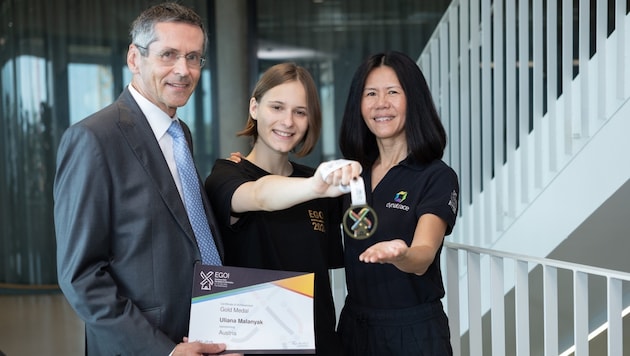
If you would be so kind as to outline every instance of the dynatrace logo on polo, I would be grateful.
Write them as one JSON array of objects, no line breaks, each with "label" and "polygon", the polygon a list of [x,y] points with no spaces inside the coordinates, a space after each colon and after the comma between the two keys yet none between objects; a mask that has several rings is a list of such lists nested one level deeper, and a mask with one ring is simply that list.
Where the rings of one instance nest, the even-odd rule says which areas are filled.
[{"label": "dynatrace logo on polo", "polygon": [[406,200],[408,193],[405,191],[399,191],[399,192],[395,194],[394,199],[393,197],[394,202],[389,202],[386,204],[386,208],[403,210],[404,211],[409,211],[410,207],[407,205],[402,204],[402,202]]},{"label": "dynatrace logo on polo", "polygon": [[405,191],[401,191],[395,194],[394,201],[397,203],[402,203],[407,197],[407,192]]}]

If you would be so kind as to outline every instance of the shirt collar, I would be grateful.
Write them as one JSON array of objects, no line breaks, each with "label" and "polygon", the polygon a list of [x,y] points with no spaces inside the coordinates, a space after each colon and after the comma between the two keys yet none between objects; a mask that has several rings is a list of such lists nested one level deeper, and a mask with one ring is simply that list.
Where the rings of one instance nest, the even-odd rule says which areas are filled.
[{"label": "shirt collar", "polygon": [[172,122],[172,121],[177,119],[176,115],[172,118],[169,116],[157,106],[137,91],[130,83],[128,87],[131,94],[137,103],[147,120],[155,136],[158,140],[165,134]]}]

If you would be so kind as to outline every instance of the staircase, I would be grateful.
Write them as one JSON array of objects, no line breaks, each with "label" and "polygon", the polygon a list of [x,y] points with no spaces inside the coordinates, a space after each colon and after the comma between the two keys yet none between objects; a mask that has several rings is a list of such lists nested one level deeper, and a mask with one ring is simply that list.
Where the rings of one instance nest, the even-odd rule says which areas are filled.
[{"label": "staircase", "polygon": [[[451,298],[451,289],[470,292],[470,285],[482,285],[487,275],[473,275],[470,266],[454,274],[443,258],[448,293],[445,302],[450,317],[456,310],[462,317],[452,336],[455,352],[469,351],[471,355],[556,355],[565,351],[584,356],[594,344],[587,336],[604,324],[601,311],[609,308],[606,301],[593,305],[599,298],[589,299],[585,314],[560,313],[557,325],[546,325],[545,314],[563,312],[562,307],[575,300],[560,293],[555,312],[544,309],[555,305],[545,300],[535,304],[530,293],[516,290],[519,279],[544,281],[545,265],[530,262],[538,259],[579,264],[580,269],[605,268],[604,279],[619,272],[618,281],[626,281],[624,272],[630,272],[630,212],[630,77],[628,45],[629,31],[627,1],[551,0],[512,1],[469,0],[452,2],[418,61],[428,81],[449,137],[445,160],[458,172],[460,179],[460,214],[454,233],[449,236],[445,256],[452,249],[466,251],[477,248],[488,249],[489,261],[502,254],[513,254],[530,261],[519,267],[530,277],[506,273],[502,296],[527,304],[529,311],[518,314],[519,325],[526,317],[528,337],[503,330],[504,337],[494,335],[496,328],[480,327],[479,320],[486,324],[497,311],[490,306],[490,288],[478,296],[465,293]],[[606,352],[594,354],[623,355],[617,340],[612,340]],[[501,340],[513,347],[483,346],[482,340]],[[571,325],[586,317],[586,332]],[[577,279],[570,281],[573,286],[582,284],[583,274],[575,272]],[[481,297],[479,315],[472,314],[476,299]],[[557,341],[547,333],[549,327],[558,328]],[[583,287],[590,293],[598,284],[586,283]],[[629,305],[629,298],[621,298],[621,310]],[[626,282],[621,283],[620,295],[626,295]],[[530,335],[541,335],[540,342],[530,339]],[[624,339],[615,332],[608,337]]]}]

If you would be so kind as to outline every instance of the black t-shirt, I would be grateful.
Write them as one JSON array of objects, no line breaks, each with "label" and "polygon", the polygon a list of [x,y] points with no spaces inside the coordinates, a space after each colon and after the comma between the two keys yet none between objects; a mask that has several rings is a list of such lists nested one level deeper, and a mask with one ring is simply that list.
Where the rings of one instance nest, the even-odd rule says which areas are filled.
[{"label": "black t-shirt", "polygon": [[[424,275],[420,276],[410,273],[404,273],[391,264],[373,264],[360,262],[357,257],[366,249],[377,242],[402,239],[410,246],[419,217],[427,213],[435,214],[447,223],[446,235],[450,234],[456,221],[459,190],[457,174],[440,159],[425,165],[411,164],[407,159],[389,170],[373,191],[371,191],[371,170],[365,170],[362,175],[366,186],[366,202],[375,210],[378,220],[378,225],[373,235],[364,240],[358,240],[345,236],[345,252],[346,280],[350,300],[360,306],[381,309],[404,308],[441,299],[444,295],[444,290],[440,267],[441,246],[433,262]],[[344,204],[346,208],[350,206],[350,197],[345,197]]]},{"label": "black t-shirt", "polygon": [[[205,181],[205,188],[216,215],[223,240],[225,253],[225,265],[232,266],[315,273],[315,294],[314,301],[317,355],[336,355],[337,337],[334,332],[336,321],[328,269],[343,267],[343,254],[340,227],[342,198],[324,198],[312,200],[287,209],[273,212],[255,211],[238,214],[239,219],[234,225],[230,225],[231,199],[236,189],[245,182],[254,181],[270,173],[246,160],[237,163],[219,158],[215,163],[211,173]],[[309,167],[292,162],[293,170],[291,177],[311,177],[315,171]]]}]

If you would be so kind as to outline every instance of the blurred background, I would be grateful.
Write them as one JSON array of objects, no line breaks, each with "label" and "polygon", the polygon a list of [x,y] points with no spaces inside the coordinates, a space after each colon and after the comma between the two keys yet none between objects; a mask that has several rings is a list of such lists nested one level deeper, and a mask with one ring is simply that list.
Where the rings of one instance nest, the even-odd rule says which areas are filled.
[{"label": "blurred background", "polygon": [[[129,25],[141,11],[157,1],[134,0],[1,0],[0,6],[0,302],[0,351],[10,355],[49,354],[73,355],[82,353],[83,341],[82,324],[66,304],[57,287],[52,193],[57,145],[64,130],[70,125],[111,103],[129,82],[130,76],[126,63]],[[249,95],[258,77],[266,68],[279,62],[293,61],[310,69],[320,90],[324,119],[322,137],[314,152],[299,161],[313,166],[324,160],[338,157],[337,131],[352,74],[360,62],[371,53],[390,49],[399,50],[417,59],[451,1],[377,0],[181,0],[182,4],[192,7],[206,20],[210,41],[206,62],[198,88],[189,103],[177,113],[193,130],[196,162],[202,177],[208,174],[216,158],[226,157],[232,151],[248,151],[249,141],[234,136],[245,124]]]}]

